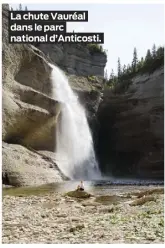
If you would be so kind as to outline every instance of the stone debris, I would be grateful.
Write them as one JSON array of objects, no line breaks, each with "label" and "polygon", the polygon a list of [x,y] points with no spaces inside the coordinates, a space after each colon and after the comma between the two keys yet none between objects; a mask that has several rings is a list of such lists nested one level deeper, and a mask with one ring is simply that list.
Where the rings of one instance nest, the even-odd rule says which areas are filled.
[{"label": "stone debris", "polygon": [[[117,205],[113,203],[109,204],[104,204],[100,203],[92,205],[97,197],[97,196],[88,199],[84,199],[80,202],[75,197],[70,197],[73,201],[69,202],[64,200],[66,197],[59,193],[51,193],[43,195],[31,195],[19,197],[17,196],[3,196],[2,230],[2,244],[21,244],[25,243],[34,244],[48,244],[60,244],[67,243],[71,244],[92,243],[110,244],[117,243],[164,243],[164,198],[163,194],[153,193],[153,196],[146,196],[141,199],[135,198],[138,202],[145,199],[145,204],[132,204],[131,206],[125,201],[119,201]],[[132,196],[134,193],[132,190],[131,192]],[[150,197],[154,197],[155,201]],[[84,203],[88,201],[88,205]],[[126,191],[125,195],[129,193]]]}]

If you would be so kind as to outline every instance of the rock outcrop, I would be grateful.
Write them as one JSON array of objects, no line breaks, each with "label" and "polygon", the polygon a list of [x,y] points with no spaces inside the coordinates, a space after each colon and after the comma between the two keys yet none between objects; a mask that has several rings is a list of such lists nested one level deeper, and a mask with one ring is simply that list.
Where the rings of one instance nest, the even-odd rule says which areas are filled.
[{"label": "rock outcrop", "polygon": [[87,46],[80,44],[41,44],[37,47],[42,51],[51,59],[53,63],[57,64],[62,69],[70,74],[81,76],[88,76],[92,75],[104,77],[104,69],[107,61],[107,57],[105,53],[101,52],[99,52],[91,53]]},{"label": "rock outcrop", "polygon": [[164,68],[160,68],[151,74],[140,75],[132,79],[132,83],[126,93],[118,95],[112,94],[110,90],[105,90],[104,94],[104,98],[99,108],[98,115],[100,124],[99,141],[99,155],[101,163],[103,167],[102,169],[105,174],[111,174],[121,176],[131,176],[149,178],[163,179],[164,175],[164,105],[164,100],[163,96],[164,90]]},{"label": "rock outcrop", "polygon": [[[66,70],[69,63],[66,58],[71,59],[72,50],[68,56],[65,51],[65,58],[59,59],[59,54],[52,51],[50,59],[46,50],[45,54],[40,50],[32,45],[14,44],[8,44],[8,5],[3,5],[3,31],[3,49],[2,53],[3,61],[3,111],[2,109],[3,117],[2,137],[3,141],[3,182],[15,186],[40,184],[45,183],[49,183],[62,180],[67,179],[59,169],[56,163],[55,155],[56,133],[56,126],[60,112],[60,103],[52,97],[53,87],[50,77],[51,69],[49,63],[53,61],[59,60],[62,64],[56,63]],[[93,124],[95,120],[95,115],[101,98],[99,93],[101,78],[96,80],[92,76],[92,81],[86,77],[77,77],[73,75],[69,77],[70,79],[72,88],[79,96],[81,102],[87,110],[87,114],[89,121]],[[88,71],[90,75],[94,74],[94,67],[102,76],[104,63],[97,61],[94,56],[88,54],[90,61],[84,71]],[[83,71],[82,66],[76,71],[79,73],[79,69]],[[84,54],[83,50],[78,53]],[[74,49],[78,49],[76,45]],[[84,68],[86,62],[84,60]],[[89,68],[93,68],[90,72]],[[50,49],[48,45],[45,46]],[[76,66],[79,64],[75,62]]]},{"label": "rock outcrop", "polygon": [[[2,138],[4,142],[3,149],[3,166],[2,170],[3,174],[3,181],[7,178],[9,184],[18,186],[23,185],[41,184],[47,182],[61,181],[65,178],[61,172],[57,172],[57,168],[56,164],[53,160],[43,159],[43,157],[28,150],[29,149],[53,151],[55,150],[55,132],[56,124],[60,110],[60,103],[52,98],[52,87],[50,77],[51,68],[44,54],[36,48],[30,45],[21,45],[8,44],[8,6],[3,4],[3,49],[2,53],[3,59],[3,99],[2,103],[3,107],[2,113],[3,117]],[[54,169],[50,168],[54,163]],[[6,143],[12,143],[10,145]]]},{"label": "rock outcrop", "polygon": [[61,172],[58,168],[56,164],[51,158],[44,155],[43,154],[32,149],[28,149],[22,145],[12,144],[8,144],[3,142],[3,170],[2,169],[3,183],[6,184],[16,186],[29,186],[45,184],[62,181],[63,179],[67,179]]},{"label": "rock outcrop", "polygon": [[8,44],[8,6],[3,4],[3,27],[2,31],[3,43],[3,49],[2,53],[3,63],[3,113],[3,125],[2,129],[3,147],[3,183],[7,182],[12,185],[31,185],[36,184],[49,183],[62,180],[66,178],[57,166],[55,155],[56,131],[56,126],[60,112],[60,103],[53,98],[52,93],[53,87],[50,78],[51,68],[49,63],[53,63],[57,65],[65,71],[68,77],[72,88],[78,96],[81,103],[85,108],[90,126],[92,130],[98,157],[100,161],[100,168],[105,175],[127,176],[162,179],[164,175],[164,144],[163,140],[164,114],[164,68],[160,68],[151,74],[139,75],[133,78],[126,93],[115,94],[110,90],[103,90],[103,78],[107,57],[103,52],[91,53],[87,46],[78,44],[40,44],[36,47],[29,45],[13,45]]}]

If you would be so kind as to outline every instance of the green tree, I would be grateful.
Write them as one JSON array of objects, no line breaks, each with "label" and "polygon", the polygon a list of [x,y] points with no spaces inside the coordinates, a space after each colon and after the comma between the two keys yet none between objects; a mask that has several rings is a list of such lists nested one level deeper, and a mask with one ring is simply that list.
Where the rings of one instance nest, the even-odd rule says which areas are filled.
[{"label": "green tree", "polygon": [[110,80],[113,80],[114,78],[114,70],[112,68],[110,76]]},{"label": "green tree", "polygon": [[151,52],[149,48],[147,51],[147,53],[145,59],[145,63],[147,64],[151,62],[152,58]]},{"label": "green tree", "polygon": [[156,56],[159,57],[157,58],[164,57],[164,47],[159,47],[156,52]]},{"label": "green tree", "polygon": [[19,11],[22,11],[22,6],[23,5],[19,4]]},{"label": "green tree", "polygon": [[132,67],[132,71],[135,72],[136,72],[137,68],[138,61],[137,50],[138,49],[134,48],[133,55]]},{"label": "green tree", "polygon": [[104,46],[100,45],[100,51],[103,52],[103,47]]},{"label": "green tree", "polygon": [[128,73],[126,74],[130,74],[132,72],[132,68],[129,63],[127,66],[126,72]]},{"label": "green tree", "polygon": [[138,73],[142,73],[140,74],[147,73],[152,73],[157,69],[163,66],[164,64],[164,47],[161,46],[156,49],[156,45],[154,44],[152,48],[152,50],[148,49],[145,57],[141,57],[141,58],[142,59],[138,60],[137,52],[136,48],[134,48],[133,59],[132,64],[125,65],[122,67],[120,62],[120,58],[118,58],[117,65],[117,76],[114,75],[114,71],[112,69],[110,76],[110,77],[107,83],[110,86],[115,86],[113,87],[112,87],[115,93],[119,93],[124,92],[128,89],[129,86],[132,82],[132,78]]},{"label": "green tree", "polygon": [[123,70],[123,74],[126,74],[127,68],[125,64],[124,63]]},{"label": "green tree", "polygon": [[117,70],[118,78],[122,77],[121,76],[121,65],[120,58],[118,58],[118,63],[117,61],[118,64],[117,66]]},{"label": "green tree", "polygon": [[152,57],[155,58],[156,58],[156,45],[154,44],[152,48]]},{"label": "green tree", "polygon": [[140,71],[141,69],[144,65],[144,58],[142,56],[140,61],[138,61],[137,67],[137,71]]},{"label": "green tree", "polygon": [[111,71],[109,79],[108,84],[113,86],[115,83],[115,79],[114,70],[112,68],[112,71]]}]

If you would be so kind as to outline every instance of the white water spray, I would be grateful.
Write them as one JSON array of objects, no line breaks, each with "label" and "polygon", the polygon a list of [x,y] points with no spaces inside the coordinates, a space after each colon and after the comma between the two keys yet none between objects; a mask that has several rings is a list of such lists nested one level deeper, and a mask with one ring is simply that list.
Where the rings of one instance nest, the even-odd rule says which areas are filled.
[{"label": "white water spray", "polygon": [[78,98],[73,92],[69,85],[68,80],[64,73],[57,67],[53,65],[51,65],[52,68],[51,77],[53,88],[53,97],[57,100],[62,103],[61,114],[57,125],[56,142],[56,150],[58,163],[59,167],[64,174],[72,179],[80,179],[87,180],[96,179],[100,178],[100,174],[95,156],[92,137],[88,124],[84,108],[81,105],[78,100]]}]

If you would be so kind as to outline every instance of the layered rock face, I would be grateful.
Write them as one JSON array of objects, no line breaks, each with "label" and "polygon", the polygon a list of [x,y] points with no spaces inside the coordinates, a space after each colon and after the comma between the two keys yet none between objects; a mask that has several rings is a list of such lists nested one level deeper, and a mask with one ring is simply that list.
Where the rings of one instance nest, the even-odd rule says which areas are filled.
[{"label": "layered rock face", "polygon": [[[3,49],[2,53],[3,61],[3,103],[3,125],[2,129],[3,145],[3,183],[16,186],[49,183],[62,180],[67,179],[60,171],[58,167],[55,155],[56,131],[56,126],[60,112],[60,103],[55,100],[52,95],[52,84],[50,78],[51,69],[48,62],[54,63],[66,71],[72,88],[78,96],[81,103],[86,110],[87,117],[92,130],[98,157],[100,161],[100,167],[104,175],[127,176],[162,179],[164,175],[164,128],[163,130],[164,122],[164,68],[160,68],[152,74],[140,75],[132,79],[132,83],[126,93],[117,95],[113,94],[110,90],[103,90],[103,83],[102,78],[107,57],[103,54],[90,54],[89,50],[85,46],[68,44],[62,45],[57,44],[51,45],[40,44],[37,48],[30,45],[13,45],[8,44],[8,6],[3,4]],[[97,77],[91,77],[91,75],[97,75]]]},{"label": "layered rock face", "polygon": [[[3,183],[16,186],[31,185],[55,182],[67,179],[60,171],[57,165],[55,156],[56,132],[56,126],[60,112],[60,103],[55,100],[52,95],[52,90],[53,86],[50,78],[51,68],[48,63],[59,59],[59,55],[52,52],[52,60],[37,48],[30,45],[20,45],[8,44],[8,5],[3,5],[3,49],[2,53],[3,59],[3,113],[3,125],[2,129],[3,149]],[[71,76],[70,79],[73,90],[78,94],[81,102],[87,110],[87,114],[88,118],[92,123],[100,101],[100,81],[91,82],[85,77],[81,77]],[[64,57],[63,59],[63,68],[65,68]],[[100,75],[102,70],[100,66]],[[91,75],[94,71],[88,73]]]},{"label": "layered rock face", "polygon": [[90,76],[88,75],[104,76],[104,70],[107,60],[107,56],[103,53],[97,53],[91,54],[88,48],[85,46],[81,44],[41,44],[37,47],[46,54],[52,61],[52,62],[56,64],[61,68],[70,74],[81,76]]},{"label": "layered rock face", "polygon": [[[50,75],[51,69],[44,55],[39,50],[32,46],[24,45],[13,45],[8,44],[8,6],[4,5],[3,8],[3,70],[3,99],[2,103],[3,107],[3,117],[2,138],[4,142],[3,147],[3,182],[18,186],[23,185],[27,185],[40,184],[45,182],[49,183],[51,182],[60,181],[66,177],[59,171],[55,162],[34,152],[27,149],[44,150],[54,152],[55,148],[55,130],[56,124],[60,110],[60,104],[52,98],[52,87],[50,79]],[[52,163],[54,168],[52,170]]]},{"label": "layered rock face", "polygon": [[105,90],[103,101],[99,107],[98,116],[100,124],[99,141],[99,154],[103,172],[106,174],[111,174],[119,176],[130,176],[163,179],[164,175],[164,95],[164,68],[160,68],[151,74],[140,75],[132,79],[132,83],[127,92],[122,95],[113,95],[110,90]]}]

